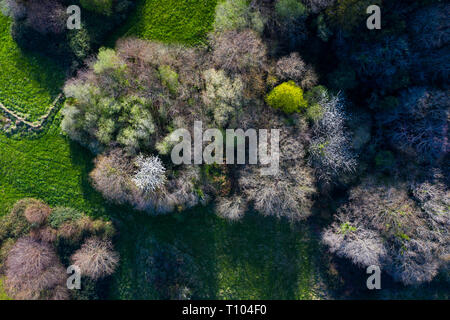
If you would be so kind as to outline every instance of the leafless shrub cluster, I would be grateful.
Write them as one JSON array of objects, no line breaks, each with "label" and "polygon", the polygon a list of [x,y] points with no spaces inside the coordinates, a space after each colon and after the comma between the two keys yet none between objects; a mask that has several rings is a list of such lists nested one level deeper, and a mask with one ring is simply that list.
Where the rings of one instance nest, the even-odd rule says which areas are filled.
[{"label": "leafless shrub cluster", "polygon": [[431,220],[443,226],[444,227],[450,225],[450,191],[446,185],[442,174],[439,170],[435,170],[431,179],[425,181],[421,183],[414,182],[411,185],[412,194],[421,207]]},{"label": "leafless shrub cluster", "polygon": [[30,233],[30,235],[33,239],[46,243],[50,243],[54,242],[57,238],[57,231],[54,229],[48,226],[37,229],[32,229]]},{"label": "leafless shrub cluster", "polygon": [[[0,270],[5,276],[5,288],[7,295],[15,299],[49,299],[60,300],[72,298],[66,286],[67,275],[65,269],[60,260],[68,259],[73,252],[86,238],[90,238],[82,248],[73,256],[86,266],[90,261],[92,269],[87,270],[95,280],[101,272],[110,274],[118,263],[117,254],[113,251],[110,240],[115,232],[111,222],[100,220],[95,220],[73,209],[57,207],[53,210],[40,200],[30,198],[21,200],[16,203],[10,213],[0,219]],[[96,247],[98,252],[91,253]],[[81,259],[88,256],[88,260]],[[107,261],[109,256],[112,261]],[[94,270],[95,265],[98,269]]]},{"label": "leafless shrub cluster", "polygon": [[299,84],[306,70],[306,65],[297,52],[293,52],[289,56],[282,57],[282,58],[278,60],[276,67],[276,73],[280,80],[284,81],[293,80]]},{"label": "leafless shrub cluster", "polygon": [[448,223],[444,224],[444,228],[433,223],[433,218],[429,216],[417,206],[416,202],[409,197],[406,184],[390,184],[386,185],[376,179],[368,178],[360,185],[351,191],[349,203],[340,208],[336,221],[323,233],[323,241],[330,247],[330,251],[334,252],[340,256],[349,258],[355,263],[362,266],[373,264],[379,265],[397,280],[407,284],[417,284],[432,280],[439,270],[446,263],[444,258],[448,253],[449,243]]},{"label": "leafless shrub cluster", "polygon": [[107,155],[101,155],[96,158],[95,163],[95,168],[90,174],[94,188],[103,194],[106,199],[121,204],[128,203],[126,202],[132,203],[134,199],[139,192],[131,177],[134,171],[134,167],[131,161],[122,151],[115,149]]},{"label": "leafless shrub cluster", "polygon": [[354,228],[357,230],[345,230],[343,227],[347,221],[343,221],[344,216],[338,216],[338,222],[334,222],[331,227],[326,230],[323,234],[323,242],[328,246],[330,251],[341,257],[349,258],[353,263],[362,267],[366,267],[372,265],[376,265],[380,266],[385,260],[387,255],[387,251],[379,234],[373,231],[351,225],[349,225],[349,228]]},{"label": "leafless shrub cluster", "polygon": [[196,191],[194,183],[200,179],[200,173],[198,168],[194,166],[181,167],[177,172],[167,172],[164,184],[160,184],[158,188],[150,192],[140,189],[136,184],[133,177],[137,169],[133,164],[133,160],[127,157],[119,150],[114,150],[107,155],[101,155],[97,157],[94,170],[90,174],[94,187],[105,196],[108,200],[123,204],[127,203],[133,205],[137,210],[146,211],[152,213],[165,213],[173,211],[192,207],[203,201]]}]

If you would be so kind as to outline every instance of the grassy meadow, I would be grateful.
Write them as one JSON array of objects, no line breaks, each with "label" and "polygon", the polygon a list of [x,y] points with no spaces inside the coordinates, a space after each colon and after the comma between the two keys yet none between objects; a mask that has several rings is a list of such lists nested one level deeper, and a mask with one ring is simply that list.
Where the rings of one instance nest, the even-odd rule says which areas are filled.
[{"label": "grassy meadow", "polygon": [[16,44],[12,38],[10,32],[11,24],[10,19],[4,16],[0,12],[0,102],[13,111],[21,113],[30,121],[34,121],[46,113],[50,105],[59,93],[63,84],[65,73],[54,62],[47,58],[36,54],[28,53],[24,53]]}]

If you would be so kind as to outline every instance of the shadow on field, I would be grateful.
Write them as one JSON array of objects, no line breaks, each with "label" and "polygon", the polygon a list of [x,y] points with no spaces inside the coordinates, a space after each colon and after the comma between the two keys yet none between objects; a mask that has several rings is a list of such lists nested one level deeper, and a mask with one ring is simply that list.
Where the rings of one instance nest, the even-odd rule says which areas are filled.
[{"label": "shadow on field", "polygon": [[[216,216],[211,207],[191,209],[185,212],[153,217],[124,208],[119,209],[120,233],[117,244],[122,257],[121,267],[114,277],[114,288],[110,298],[133,299],[175,299],[180,298],[177,288],[188,287],[191,299],[290,299],[313,298],[312,287],[317,276],[315,272],[314,261],[311,257],[316,251],[316,241],[310,239],[308,228],[293,227],[288,223],[256,214],[250,213],[240,222],[230,223]],[[123,214],[131,215],[124,219]]]}]

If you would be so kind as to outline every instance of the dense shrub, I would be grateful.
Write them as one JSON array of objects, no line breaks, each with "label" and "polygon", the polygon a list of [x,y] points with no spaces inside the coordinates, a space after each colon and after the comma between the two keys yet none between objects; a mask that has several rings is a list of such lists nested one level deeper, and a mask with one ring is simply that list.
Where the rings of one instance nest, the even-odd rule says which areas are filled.
[{"label": "dense shrub", "polygon": [[17,239],[29,232],[30,228],[30,224],[25,217],[25,211],[29,204],[34,202],[36,200],[26,198],[16,202],[11,211],[11,212],[0,219],[0,242],[7,240],[9,238],[13,239]]},{"label": "dense shrub", "polygon": [[80,0],[80,5],[81,3],[82,7],[88,10],[93,11],[100,14],[106,15],[110,15],[112,14],[113,6],[113,0]]},{"label": "dense shrub", "polygon": [[249,5],[247,0],[227,0],[217,4],[214,26],[215,32],[221,32],[233,30],[243,30],[247,28],[253,29],[259,33],[262,33],[264,29],[264,20],[258,10]]},{"label": "dense shrub", "polygon": [[79,219],[83,216],[82,213],[77,210],[73,208],[65,207],[57,207],[52,210],[52,212],[50,215],[48,220],[51,227],[56,229],[60,227],[61,225],[67,221],[75,221]]},{"label": "dense shrub", "polygon": [[303,5],[301,1],[295,0],[278,0],[275,5],[275,11],[276,13],[281,19],[286,20],[295,20],[303,17],[307,14],[307,10],[305,6]]},{"label": "dense shrub", "polygon": [[129,155],[135,155],[142,149],[151,149],[167,135],[169,127],[185,127],[193,122],[195,115],[201,114],[202,105],[200,88],[204,86],[201,71],[202,57],[199,50],[191,49],[185,50],[178,46],[171,46],[134,39],[126,39],[118,42],[116,51],[109,49],[101,49],[98,56],[91,64],[89,70],[79,73],[77,77],[68,81],[64,89],[67,98],[63,114],[62,129],[73,139],[88,147],[97,154],[116,146],[122,147]]},{"label": "dense shrub", "polygon": [[297,50],[299,46],[303,44],[307,37],[306,17],[308,16],[308,11],[305,5],[300,0],[277,0],[274,7],[275,15],[274,19],[276,27],[274,33],[279,37],[280,41],[279,45],[281,48],[285,48],[291,51]]},{"label": "dense shrub", "polygon": [[63,113],[65,117],[61,125],[63,130],[68,133],[71,138],[85,144],[93,151],[99,151],[117,141],[131,153],[136,152],[142,146],[149,145],[152,140],[150,136],[154,133],[155,129],[154,119],[151,112],[152,106],[151,101],[145,98],[126,93],[130,81],[127,77],[127,64],[111,49],[100,50],[97,61],[92,66],[92,77],[88,78],[82,77],[69,81],[63,90],[68,98]]},{"label": "dense shrub", "polygon": [[179,85],[179,75],[173,70],[172,70],[170,66],[160,66],[158,70],[163,85],[167,86],[170,92],[174,94],[177,92]]},{"label": "dense shrub", "polygon": [[281,110],[287,114],[298,112],[307,107],[307,103],[303,96],[303,90],[292,81],[290,81],[281,84],[273,89],[266,97],[267,104],[273,108]]},{"label": "dense shrub", "polygon": [[382,2],[382,0],[340,0],[336,0],[336,5],[328,7],[327,12],[331,18],[334,24],[346,32],[348,36],[352,35],[352,32],[357,29],[364,30],[366,22],[367,17],[366,10],[370,5],[380,5]]},{"label": "dense shrub", "polygon": [[316,13],[328,7],[332,6],[335,2],[337,0],[307,0],[305,1],[308,7],[310,8],[312,12]]}]

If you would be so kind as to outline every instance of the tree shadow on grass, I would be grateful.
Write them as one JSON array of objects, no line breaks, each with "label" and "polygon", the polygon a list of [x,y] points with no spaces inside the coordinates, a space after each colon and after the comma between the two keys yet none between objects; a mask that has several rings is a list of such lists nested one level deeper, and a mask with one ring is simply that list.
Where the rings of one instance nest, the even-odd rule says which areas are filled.
[{"label": "tree shadow on grass", "polygon": [[314,269],[313,262],[310,257],[313,252],[311,245],[310,232],[306,224],[296,225],[291,224],[287,221],[271,217],[264,217],[255,212],[250,212],[238,223],[222,223],[222,229],[217,235],[217,242],[220,243],[221,259],[220,265],[224,266],[221,276],[228,280],[223,285],[229,285],[228,292],[223,294],[222,298],[253,299],[293,299],[310,298],[311,290],[314,280]]},{"label": "tree shadow on grass", "polygon": [[107,202],[100,193],[93,188],[91,184],[89,174],[94,169],[94,163],[93,161],[95,157],[90,151],[74,141],[70,140],[70,151],[72,164],[80,169],[81,173],[81,181],[80,181],[84,198],[90,208],[90,212],[85,212],[94,217],[108,217],[112,214],[110,212],[115,210],[115,206]]},{"label": "tree shadow on grass", "polygon": [[153,239],[160,243],[172,246],[177,250],[190,257],[195,265],[197,284],[192,298],[197,299],[291,299],[312,298],[312,289],[315,279],[313,260],[309,258],[314,251],[307,227],[292,226],[287,222],[250,213],[240,222],[231,223],[216,216],[212,207],[198,207],[185,212],[155,217],[149,217],[142,213],[130,212],[134,217],[134,221],[126,223],[127,227],[122,229],[119,242],[126,257],[116,279],[114,297],[147,299],[155,297],[135,290],[143,279],[141,273],[137,271],[138,252],[144,252],[135,246],[147,242],[142,239],[152,239],[149,243],[153,243]]}]

